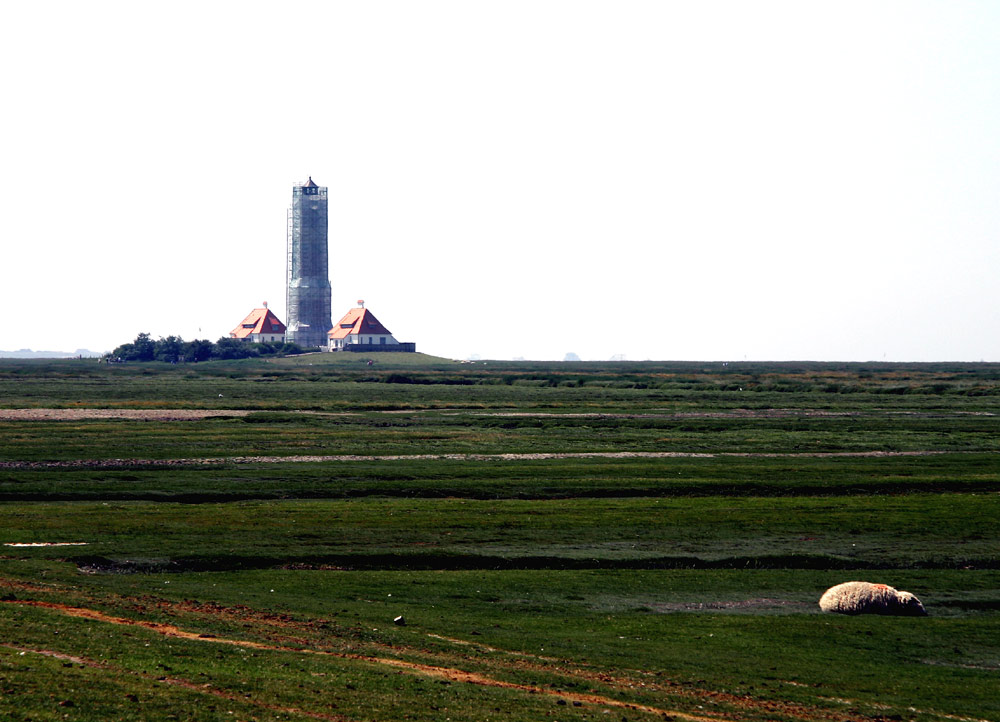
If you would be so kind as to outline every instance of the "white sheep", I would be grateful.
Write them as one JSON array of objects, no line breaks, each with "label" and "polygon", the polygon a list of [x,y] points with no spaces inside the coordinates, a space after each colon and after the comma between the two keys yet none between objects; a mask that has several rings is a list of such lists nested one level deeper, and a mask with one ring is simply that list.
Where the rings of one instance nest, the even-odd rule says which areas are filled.
[{"label": "white sheep", "polygon": [[871,614],[913,616],[926,615],[926,611],[918,598],[909,592],[897,590],[887,585],[858,581],[851,581],[834,586],[827,590],[819,600],[819,606],[825,612],[829,612],[853,615],[860,614]]}]

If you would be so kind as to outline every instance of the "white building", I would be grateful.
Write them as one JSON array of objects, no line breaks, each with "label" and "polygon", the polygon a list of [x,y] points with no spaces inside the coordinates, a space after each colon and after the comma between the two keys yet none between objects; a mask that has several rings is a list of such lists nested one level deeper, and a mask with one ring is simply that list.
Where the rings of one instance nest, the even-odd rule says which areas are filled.
[{"label": "white building", "polygon": [[339,320],[328,333],[328,347],[330,351],[339,351],[351,346],[375,346],[379,349],[390,350],[403,350],[398,348],[400,344],[372,313],[359,300],[359,306],[352,309]]},{"label": "white building", "polygon": [[286,327],[267,307],[266,302],[263,307],[255,309],[228,335],[232,338],[244,339],[254,343],[273,342],[284,342]]}]

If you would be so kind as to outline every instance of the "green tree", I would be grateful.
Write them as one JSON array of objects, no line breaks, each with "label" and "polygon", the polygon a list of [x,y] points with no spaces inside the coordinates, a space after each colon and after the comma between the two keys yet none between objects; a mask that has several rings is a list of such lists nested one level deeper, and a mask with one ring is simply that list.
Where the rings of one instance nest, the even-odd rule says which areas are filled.
[{"label": "green tree", "polygon": [[210,341],[202,339],[203,340],[194,340],[183,344],[181,351],[184,362],[199,362],[207,360],[211,358],[214,350],[214,346]]},{"label": "green tree", "polygon": [[154,358],[158,361],[171,363],[175,363],[180,359],[184,342],[179,336],[172,335],[164,338],[162,336],[155,344]]},{"label": "green tree", "polygon": [[153,360],[155,353],[155,343],[148,333],[140,333],[133,342],[124,344],[118,347],[111,353],[111,357],[125,361],[148,361]]}]

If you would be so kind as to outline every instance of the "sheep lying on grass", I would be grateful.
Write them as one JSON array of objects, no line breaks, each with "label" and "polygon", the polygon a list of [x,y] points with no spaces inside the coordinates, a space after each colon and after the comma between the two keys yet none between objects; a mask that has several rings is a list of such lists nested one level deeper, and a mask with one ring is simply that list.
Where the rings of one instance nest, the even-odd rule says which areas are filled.
[{"label": "sheep lying on grass", "polygon": [[871,614],[913,616],[926,615],[926,611],[918,598],[911,593],[897,590],[887,585],[858,581],[851,581],[834,586],[827,590],[819,600],[819,605],[824,612],[829,612],[853,615],[860,614]]}]

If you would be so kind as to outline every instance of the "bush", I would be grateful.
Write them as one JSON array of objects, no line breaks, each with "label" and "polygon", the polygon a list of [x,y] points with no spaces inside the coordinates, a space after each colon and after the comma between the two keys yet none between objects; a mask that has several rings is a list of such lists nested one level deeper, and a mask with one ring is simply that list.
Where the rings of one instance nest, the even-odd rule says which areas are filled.
[{"label": "bush", "polygon": [[148,333],[140,333],[134,341],[119,346],[106,356],[109,360],[134,362],[139,361],[158,361],[167,363],[188,362],[199,362],[212,359],[227,360],[242,359],[263,356],[276,356],[303,354],[303,349],[296,344],[286,343],[252,343],[229,337],[222,337],[215,343],[203,339],[186,342],[179,336],[170,336],[153,341]]}]

